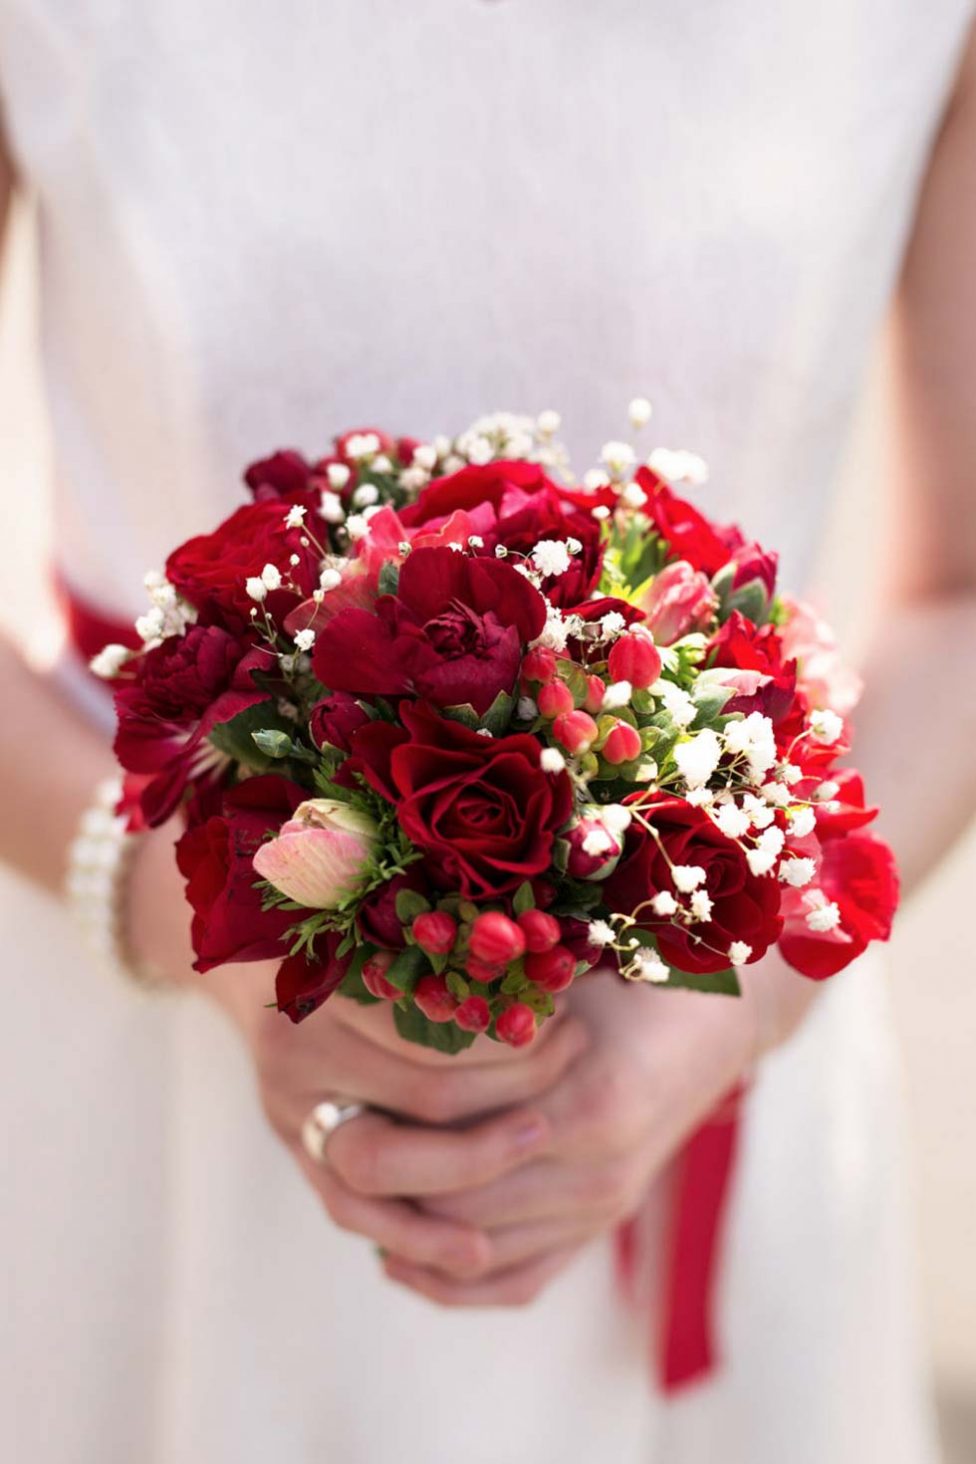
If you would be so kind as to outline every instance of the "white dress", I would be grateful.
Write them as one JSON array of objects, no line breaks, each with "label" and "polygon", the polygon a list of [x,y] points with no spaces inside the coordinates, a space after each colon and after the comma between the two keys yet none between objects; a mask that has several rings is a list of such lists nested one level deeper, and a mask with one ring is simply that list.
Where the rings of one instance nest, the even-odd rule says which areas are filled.
[{"label": "white dress", "polygon": [[[816,547],[867,350],[894,281],[927,157],[972,12],[972,0],[600,0],[283,0],[0,0],[0,87],[15,151],[40,203],[44,365],[55,437],[59,555],[77,585],[105,607],[135,612],[143,570],[239,501],[238,469],[277,444],[321,450],[334,429],[369,423],[426,436],[498,407],[562,410],[579,467],[624,427],[624,403],[645,391],[656,401],[655,440],[700,450],[714,469],[704,506],[782,550],[784,581],[800,588]],[[334,1231],[260,1118],[246,1059],[218,1018],[194,1001],[146,1001],[87,971],[54,906],[8,881],[3,884],[5,1004],[0,1068],[7,1149],[0,1230],[4,1285],[0,1445],[17,1464],[677,1464],[927,1464],[934,1456],[913,1336],[888,1012],[875,961],[839,977],[799,1037],[767,1062],[751,1101],[720,1300],[725,1362],[715,1379],[668,1402],[649,1387],[642,1332],[615,1299],[608,1247],[596,1244],[532,1310],[494,1313],[441,1311],[383,1282],[368,1244]]]}]

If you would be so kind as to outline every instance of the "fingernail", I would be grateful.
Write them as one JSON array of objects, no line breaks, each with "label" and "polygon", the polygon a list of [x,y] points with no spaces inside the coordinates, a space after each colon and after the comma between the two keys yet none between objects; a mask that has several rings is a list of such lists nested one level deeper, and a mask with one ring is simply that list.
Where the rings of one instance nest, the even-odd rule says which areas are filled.
[{"label": "fingernail", "polygon": [[520,1151],[537,1147],[548,1137],[548,1123],[540,1117],[534,1117],[524,1121],[513,1130],[512,1139],[514,1147]]}]

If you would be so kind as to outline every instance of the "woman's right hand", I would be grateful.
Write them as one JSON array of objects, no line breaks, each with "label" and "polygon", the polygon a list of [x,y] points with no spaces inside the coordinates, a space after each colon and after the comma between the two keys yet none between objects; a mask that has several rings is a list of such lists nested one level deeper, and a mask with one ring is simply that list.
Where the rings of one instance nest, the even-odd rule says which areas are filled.
[{"label": "woman's right hand", "polygon": [[[173,830],[164,828],[147,836],[134,861],[130,891],[129,929],[134,952],[173,982],[205,993],[227,1013],[249,1048],[264,1113],[339,1227],[360,1233],[385,1250],[460,1277],[475,1277],[492,1267],[492,1245],[486,1234],[472,1225],[422,1213],[413,1200],[482,1186],[546,1152],[550,1126],[533,1104],[551,1089],[585,1047],[585,1029],[575,1017],[552,1018],[529,1049],[515,1051],[483,1040],[455,1058],[405,1043],[395,1032],[390,1006],[363,1007],[337,996],[298,1026],[267,1005],[273,999],[275,966],[271,963],[224,966],[202,975],[192,972],[188,910],[173,855]],[[302,1147],[301,1126],[318,1101],[336,1095],[377,1109],[345,1124],[328,1139],[326,1161],[317,1164]]]}]

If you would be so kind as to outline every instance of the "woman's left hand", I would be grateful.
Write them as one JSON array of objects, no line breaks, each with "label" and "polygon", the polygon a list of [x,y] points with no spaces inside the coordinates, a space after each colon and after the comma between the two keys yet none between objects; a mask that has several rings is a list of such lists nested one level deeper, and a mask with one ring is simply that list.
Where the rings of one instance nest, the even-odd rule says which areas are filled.
[{"label": "woman's left hand", "polygon": [[493,1265],[480,1276],[460,1280],[390,1255],[383,1258],[387,1275],[442,1305],[525,1305],[566,1266],[583,1244],[636,1212],[651,1182],[682,1143],[747,1070],[759,1052],[786,1033],[770,1026],[770,1002],[782,988],[799,1013],[809,999],[810,984],[771,961],[744,973],[742,999],[647,987],[633,988],[607,972],[585,977],[572,989],[569,1006],[589,1030],[589,1046],[536,1106],[549,1120],[554,1136],[546,1154],[483,1186],[429,1198],[422,1203],[425,1211],[470,1223],[490,1233]]}]

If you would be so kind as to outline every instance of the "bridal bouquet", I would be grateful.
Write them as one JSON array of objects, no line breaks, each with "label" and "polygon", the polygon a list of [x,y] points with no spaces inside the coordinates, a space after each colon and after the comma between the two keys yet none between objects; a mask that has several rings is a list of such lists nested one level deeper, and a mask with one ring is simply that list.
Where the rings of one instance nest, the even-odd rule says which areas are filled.
[{"label": "bridal bouquet", "polygon": [[[615,965],[624,979],[737,994],[739,969],[777,946],[790,966],[816,980],[835,973],[890,930],[898,883],[890,850],[863,830],[873,817],[857,771],[836,765],[847,749],[857,681],[840,666],[831,634],[809,609],[776,590],[776,556],[679,498],[671,485],[703,477],[700,459],[659,449],[641,464],[629,444],[607,443],[600,468],[571,486],[554,415],[486,418],[457,439],[423,443],[367,429],[344,434],[322,461],[284,450],[246,469],[251,498],[212,532],[182,544],[147,582],[152,607],[137,623],[142,649],[105,648],[93,669],[115,680],[118,756],[127,773],[124,807],[134,828],[158,824],[180,809],[186,823],[175,854],[186,882],[197,967],[278,957],[277,1008],[300,1022],[337,991],[361,1002],[391,1002],[401,1035],[453,1052],[483,1033],[517,1047],[530,1041],[560,992],[595,966]],[[630,415],[641,426],[650,409],[638,400]]]}]

